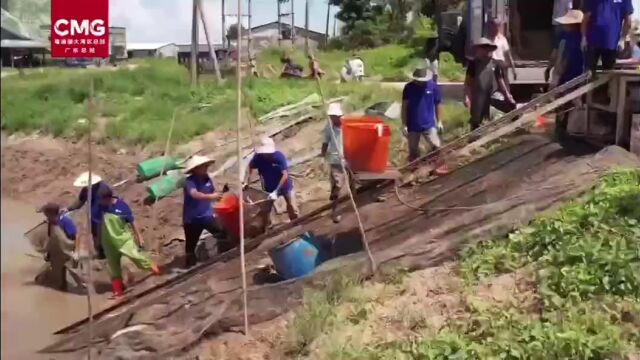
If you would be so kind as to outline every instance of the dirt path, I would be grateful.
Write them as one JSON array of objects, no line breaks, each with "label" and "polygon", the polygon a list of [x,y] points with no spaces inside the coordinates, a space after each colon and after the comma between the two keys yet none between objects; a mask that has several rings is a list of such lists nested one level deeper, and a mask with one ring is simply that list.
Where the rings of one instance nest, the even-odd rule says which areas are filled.
[{"label": "dirt path", "polygon": [[[563,152],[557,145],[539,137],[526,137],[514,145],[428,184],[401,191],[401,199],[430,210],[425,214],[410,209],[391,196],[385,203],[369,202],[370,195],[359,198],[360,209],[375,258],[382,270],[400,266],[416,269],[434,266],[453,258],[462,244],[504,234],[519,224],[529,222],[535,214],[587,191],[602,172],[617,166],[639,166],[638,158],[616,147],[609,148],[596,155],[576,156]],[[95,326],[100,358],[155,358],[182,351],[208,333],[215,334],[235,329],[241,325],[241,297],[237,258],[214,264],[190,278],[137,300],[117,314],[98,321]],[[360,241],[352,214],[345,204],[343,222],[335,227],[324,214],[314,217],[264,241],[258,248],[248,253],[247,260],[250,280],[260,273],[258,268],[267,256],[268,250],[303,231],[310,230],[338,255],[347,255],[325,263],[308,281],[318,280],[336,271],[369,273],[366,259],[360,251]],[[305,281],[289,281],[270,285],[253,282],[248,294],[251,324],[256,324],[271,320],[299,304]],[[83,348],[86,329],[81,328],[54,346],[58,351],[75,352]]]}]

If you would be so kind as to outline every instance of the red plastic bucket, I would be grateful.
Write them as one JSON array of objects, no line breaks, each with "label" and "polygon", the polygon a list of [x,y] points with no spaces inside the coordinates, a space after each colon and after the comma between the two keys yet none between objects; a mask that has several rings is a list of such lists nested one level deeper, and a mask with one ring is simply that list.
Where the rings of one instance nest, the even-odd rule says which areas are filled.
[{"label": "red plastic bucket", "polygon": [[215,204],[214,209],[217,219],[229,235],[235,238],[238,238],[240,233],[239,214],[239,199],[235,194],[227,193],[223,195],[222,199]]},{"label": "red plastic bucket", "polygon": [[387,167],[390,143],[391,143],[391,128],[378,117],[364,116],[357,117],[344,117],[342,125],[343,139],[343,149],[345,158],[352,170],[381,173],[385,171]]}]

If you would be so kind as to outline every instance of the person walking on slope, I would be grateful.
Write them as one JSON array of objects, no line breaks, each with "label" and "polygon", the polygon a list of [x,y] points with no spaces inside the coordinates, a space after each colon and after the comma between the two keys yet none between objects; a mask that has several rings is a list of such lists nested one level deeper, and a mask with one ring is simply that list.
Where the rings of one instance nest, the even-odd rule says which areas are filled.
[{"label": "person walking on slope", "polygon": [[331,218],[334,223],[340,223],[341,217],[337,212],[338,200],[341,191],[344,186],[349,186],[353,189],[353,183],[351,177],[345,178],[344,173],[346,165],[342,158],[343,154],[342,121],[343,111],[340,103],[330,103],[327,111],[331,124],[327,125],[323,131],[323,142],[321,152],[321,156],[325,158],[330,166],[329,178],[330,182],[330,200],[332,204]]},{"label": "person walking on slope", "polygon": [[[485,119],[488,119],[490,115],[490,107],[492,103],[502,111],[509,112],[515,108],[515,101],[508,88],[504,80],[503,70],[492,57],[492,53],[496,50],[497,46],[490,40],[486,38],[481,38],[473,45],[474,58],[468,63],[464,86],[464,105],[470,109],[470,127],[472,131],[477,129]],[[507,101],[492,100],[492,96],[497,88],[505,97]]]},{"label": "person walking on slope", "polygon": [[263,190],[269,194],[267,201],[262,205],[261,214],[265,225],[269,226],[271,222],[270,216],[275,202],[281,196],[285,199],[289,218],[292,221],[298,218],[299,214],[295,201],[295,196],[293,190],[293,182],[288,172],[288,164],[285,155],[281,152],[276,150],[274,141],[268,137],[263,137],[260,144],[255,150],[255,154],[249,163],[246,173],[245,184],[249,183],[253,170],[257,170],[261,180]]},{"label": "person walking on slope", "polygon": [[[444,130],[441,119],[442,113],[441,98],[441,94],[439,86],[433,79],[433,73],[430,68],[417,68],[412,75],[412,81],[406,84],[403,90],[401,116],[404,133],[408,141],[408,161],[411,163],[417,160],[420,156],[420,141],[423,137],[433,150],[438,150],[441,146],[441,141],[438,133]],[[443,164],[438,170],[438,172],[447,172]]]},{"label": "person walking on slope", "polygon": [[624,40],[627,36],[632,24],[632,20],[631,16],[634,11],[631,0],[585,0],[584,9],[584,18],[582,24],[582,48],[586,53],[586,61],[588,71],[595,72],[599,61],[602,60],[602,68],[606,70],[613,69],[616,63],[618,48],[624,48]]},{"label": "person walking on slope", "polygon": [[[583,20],[583,12],[579,10],[569,10],[565,15],[554,19],[554,23],[558,24],[563,26],[558,47],[554,69],[554,78],[557,79],[557,86],[562,85],[579,76],[585,72],[585,61],[583,52],[581,48],[581,24]],[[556,120],[556,135],[561,138],[566,132],[568,120],[568,115],[566,111],[567,106],[564,106],[559,110],[564,113],[559,115]],[[579,98],[574,101],[580,103]],[[556,85],[552,83],[552,86]]]},{"label": "person walking on slope", "polygon": [[225,233],[217,223],[214,215],[212,203],[222,198],[222,193],[216,193],[214,184],[208,173],[208,168],[215,161],[207,157],[197,155],[192,157],[186,165],[184,172],[188,174],[183,187],[184,198],[183,207],[183,227],[185,235],[185,270],[195,265],[197,260],[195,251],[201,235],[204,230],[206,230],[217,239],[217,248],[219,254],[225,252],[233,248],[226,240]]},{"label": "person walking on slope", "polygon": [[138,228],[135,223],[133,214],[127,203],[121,198],[114,196],[110,188],[104,187],[98,191],[99,207],[99,214],[101,221],[101,226],[100,237],[107,260],[108,269],[112,281],[113,298],[120,298],[124,290],[124,286],[122,278],[121,258],[123,255],[127,258],[140,269],[151,271],[154,275],[160,275],[160,268],[153,262],[145,252],[141,250],[143,244],[143,240]]},{"label": "person walking on slope", "polygon": [[[91,177],[91,232],[93,239],[94,248],[97,259],[105,259],[105,254],[98,236],[100,225],[100,220],[98,216],[99,210],[98,193],[100,190],[110,188],[109,185],[98,175],[92,172]],[[77,210],[84,206],[88,199],[89,172],[84,172],[75,179],[73,186],[81,189],[77,199],[72,205],[62,209],[62,212],[65,212]]]}]

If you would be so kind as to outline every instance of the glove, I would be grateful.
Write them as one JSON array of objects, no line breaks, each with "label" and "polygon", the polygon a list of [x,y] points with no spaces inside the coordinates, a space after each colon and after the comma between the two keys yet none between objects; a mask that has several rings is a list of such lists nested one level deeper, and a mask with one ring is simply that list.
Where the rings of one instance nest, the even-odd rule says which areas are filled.
[{"label": "glove", "polygon": [[403,136],[407,137],[408,135],[408,130],[406,126],[402,128],[402,132]]},{"label": "glove", "polygon": [[72,259],[76,262],[79,262],[80,258],[79,253],[77,251],[73,251],[71,255]]},{"label": "glove", "polygon": [[624,39],[620,39],[617,46],[618,51],[623,51],[625,48],[625,41]]},{"label": "glove", "polygon": [[278,196],[277,191],[273,191],[275,192],[271,192],[268,196],[267,199],[273,201],[277,200]]},{"label": "glove", "polygon": [[437,124],[437,128],[440,133],[443,133],[444,129],[443,123],[440,121],[438,121]]},{"label": "glove", "polygon": [[581,48],[583,52],[587,50],[588,46],[587,40],[586,37],[583,37],[581,41]]},{"label": "glove", "polygon": [[69,212],[68,208],[64,207],[60,208],[60,213],[61,215],[65,214]]}]

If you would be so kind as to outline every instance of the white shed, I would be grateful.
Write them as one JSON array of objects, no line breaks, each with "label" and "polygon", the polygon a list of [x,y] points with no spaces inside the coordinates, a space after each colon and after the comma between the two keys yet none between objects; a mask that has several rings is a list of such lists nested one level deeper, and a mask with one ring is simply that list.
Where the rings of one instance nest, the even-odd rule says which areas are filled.
[{"label": "white shed", "polygon": [[127,45],[127,52],[129,58],[177,58],[178,48],[177,44],[171,43],[131,43]]}]

